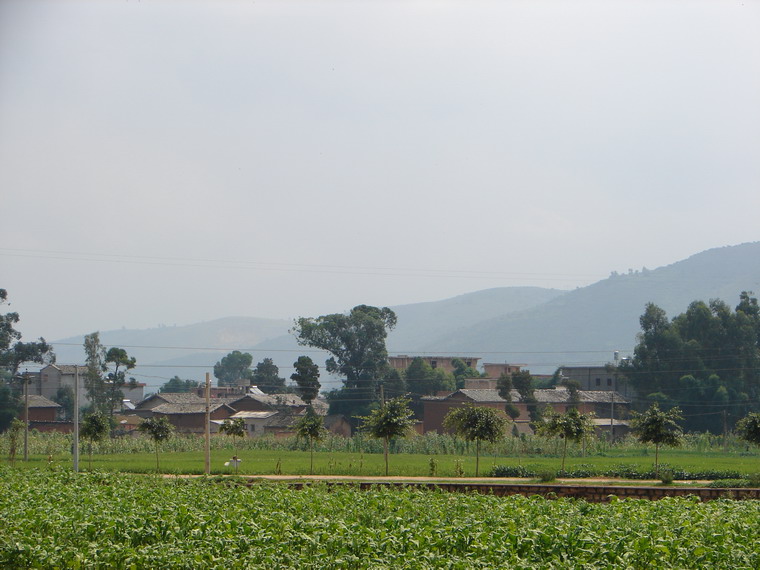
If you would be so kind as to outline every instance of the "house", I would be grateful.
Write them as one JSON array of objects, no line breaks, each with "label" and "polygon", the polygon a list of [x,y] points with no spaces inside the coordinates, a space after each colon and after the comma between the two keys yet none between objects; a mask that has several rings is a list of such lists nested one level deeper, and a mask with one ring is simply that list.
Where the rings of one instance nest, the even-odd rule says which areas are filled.
[{"label": "house", "polygon": [[[40,395],[28,394],[27,398],[28,403],[22,408],[19,416],[22,421],[26,421],[25,412],[26,407],[28,407],[29,413],[29,422],[44,421],[56,421],[61,406],[45,397]],[[24,400],[22,396],[22,405]]]},{"label": "house", "polygon": [[[30,392],[51,399],[55,398],[60,387],[69,387],[73,391],[78,378],[78,407],[81,408],[89,404],[85,381],[87,366],[75,365],[52,364],[44,367],[32,376],[29,388]],[[145,384],[141,383],[126,384],[122,389],[124,399],[133,402],[137,402],[143,399]]]},{"label": "house", "polygon": [[[166,417],[178,432],[205,434],[206,416],[206,406],[205,402],[179,403],[163,403],[150,409],[153,417]],[[232,416],[237,411],[223,402],[211,402],[209,409],[210,419],[222,421]]]},{"label": "house", "polygon": [[464,356],[418,356],[399,355],[388,357],[388,362],[392,368],[401,371],[406,370],[415,358],[420,358],[428,364],[434,369],[440,368],[449,373],[453,373],[455,369],[453,365],[453,361],[458,359],[463,361],[468,367],[477,368],[480,357]]},{"label": "house", "polygon": [[[613,410],[612,417],[623,418],[630,406],[630,401],[614,391],[578,391],[578,401],[573,403],[571,392],[564,388],[534,390],[534,394],[538,407],[548,407],[559,413],[563,413],[574,405],[583,413],[593,412],[600,418],[609,418]],[[444,396],[429,396],[421,398],[423,405],[423,433],[431,432],[444,433],[443,420],[451,409],[471,404],[495,409],[506,415],[505,410],[506,401],[499,394],[496,388],[479,389],[465,388]],[[516,390],[511,390],[512,405],[521,413],[515,421],[518,431],[529,433],[529,416],[527,405]]]},{"label": "house", "polygon": [[483,363],[483,367],[486,378],[498,379],[503,375],[510,375],[521,371],[523,364],[493,363]]},{"label": "house", "polygon": [[134,413],[144,418],[151,417],[153,409],[164,404],[193,404],[197,403],[205,405],[205,399],[199,397],[193,393],[156,393],[138,402],[135,406]]},{"label": "house", "polygon": [[634,391],[625,378],[617,372],[617,366],[611,365],[606,366],[564,366],[559,369],[560,375],[562,380],[571,380],[577,382],[580,390],[613,391],[617,392],[627,397],[635,397]]}]

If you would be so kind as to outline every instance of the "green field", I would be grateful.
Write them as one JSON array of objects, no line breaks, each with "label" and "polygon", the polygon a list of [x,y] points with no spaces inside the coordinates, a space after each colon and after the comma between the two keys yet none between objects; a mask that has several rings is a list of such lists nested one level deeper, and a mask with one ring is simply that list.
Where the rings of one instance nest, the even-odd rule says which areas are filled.
[{"label": "green field", "polygon": [[616,501],[606,504],[516,496],[507,498],[403,489],[360,491],[355,488],[329,489],[319,486],[297,491],[281,485],[263,484],[251,488],[223,485],[211,479],[171,479],[110,473],[75,474],[66,472],[0,469],[0,568],[22,568],[504,568],[759,568],[760,556],[756,530],[760,527],[760,501],[716,501],[704,503],[689,499],[666,499],[659,501]]}]

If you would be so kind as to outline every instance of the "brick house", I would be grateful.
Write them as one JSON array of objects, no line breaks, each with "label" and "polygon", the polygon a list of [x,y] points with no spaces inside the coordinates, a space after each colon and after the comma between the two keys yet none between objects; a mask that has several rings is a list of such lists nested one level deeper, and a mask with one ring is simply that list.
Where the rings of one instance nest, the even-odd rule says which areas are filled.
[{"label": "brick house", "polygon": [[447,372],[452,373],[454,372],[453,360],[457,359],[462,360],[468,367],[477,368],[480,357],[464,356],[418,356],[398,355],[388,357],[388,361],[391,367],[396,370],[403,371],[407,369],[415,358],[420,358],[434,369],[440,368]]},{"label": "brick house", "polygon": [[[206,412],[206,402],[199,403],[164,403],[152,408],[152,417],[166,417],[178,432],[204,434],[205,430]],[[224,403],[219,401],[210,403],[209,410],[212,423],[216,420],[222,421],[232,416],[237,411]]]}]

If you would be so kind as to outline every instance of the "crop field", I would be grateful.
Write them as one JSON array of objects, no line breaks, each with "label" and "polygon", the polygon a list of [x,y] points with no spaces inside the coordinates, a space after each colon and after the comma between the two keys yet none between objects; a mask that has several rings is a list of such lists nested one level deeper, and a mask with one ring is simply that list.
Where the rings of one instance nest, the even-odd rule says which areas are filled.
[{"label": "crop field", "polygon": [[666,499],[654,502],[630,500],[601,504],[518,496],[504,498],[403,489],[360,491],[354,488],[327,489],[321,485],[297,491],[274,483],[245,487],[210,479],[185,479],[106,473],[74,474],[66,471],[0,469],[0,568],[106,567],[121,568],[392,568],[760,568],[760,501],[718,501],[703,503],[689,499]]}]

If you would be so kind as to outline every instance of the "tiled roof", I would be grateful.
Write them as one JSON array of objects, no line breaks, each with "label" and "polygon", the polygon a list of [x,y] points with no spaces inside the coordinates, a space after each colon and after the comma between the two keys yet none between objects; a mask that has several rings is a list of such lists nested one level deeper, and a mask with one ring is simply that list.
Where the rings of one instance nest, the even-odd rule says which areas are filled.
[{"label": "tiled roof", "polygon": [[31,394],[27,396],[28,398],[28,404],[29,408],[60,408],[60,405],[52,401],[47,398],[40,395],[31,395]]},{"label": "tiled roof", "polygon": [[[506,401],[498,393],[498,389],[461,389],[445,397],[428,396],[422,399],[427,401],[459,399],[457,395],[462,395],[473,402],[488,403],[501,403]],[[614,403],[624,404],[630,404],[629,400],[617,392],[609,391],[590,391],[578,390],[579,403]],[[540,389],[534,391],[535,398],[540,403],[568,403],[570,399],[570,392],[564,388]],[[522,403],[522,398],[517,390],[511,390],[512,403]]]},{"label": "tiled roof", "polygon": [[79,365],[55,364],[49,365],[60,370],[62,374],[74,374],[78,368],[81,375],[87,371],[87,366]]},{"label": "tiled roof", "polygon": [[236,413],[231,416],[232,418],[253,419],[265,419],[274,416],[279,412],[273,411],[242,411]]},{"label": "tiled roof", "polygon": [[[159,405],[152,409],[153,413],[169,415],[186,414],[194,414],[205,413],[206,406],[204,402],[194,403],[167,403]],[[229,407],[224,402],[212,401],[209,407],[210,413],[222,407]]]}]

